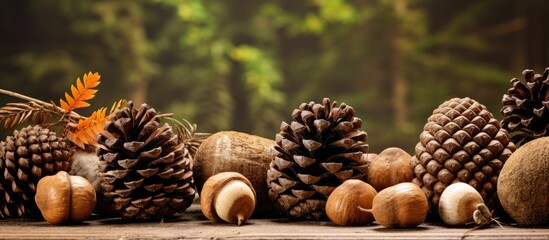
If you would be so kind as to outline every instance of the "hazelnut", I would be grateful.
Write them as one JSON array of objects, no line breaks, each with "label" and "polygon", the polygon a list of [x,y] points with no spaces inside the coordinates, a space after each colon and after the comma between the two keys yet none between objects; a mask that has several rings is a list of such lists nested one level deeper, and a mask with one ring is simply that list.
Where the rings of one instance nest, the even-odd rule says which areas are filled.
[{"label": "hazelnut", "polygon": [[38,183],[35,198],[36,203],[44,218],[48,223],[58,225],[79,223],[85,220],[90,216],[94,209],[96,204],[96,193],[94,188],[85,178],[78,176],[70,176],[66,171],[59,171],[56,175],[43,177]]}]

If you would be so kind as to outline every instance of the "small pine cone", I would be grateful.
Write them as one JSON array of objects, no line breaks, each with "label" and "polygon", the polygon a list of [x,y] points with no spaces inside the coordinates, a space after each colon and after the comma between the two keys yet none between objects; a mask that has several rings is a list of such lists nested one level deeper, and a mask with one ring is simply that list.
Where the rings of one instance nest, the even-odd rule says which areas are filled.
[{"label": "small pine cone", "polygon": [[184,143],[180,142],[178,137],[167,123],[160,126],[160,117],[153,108],[145,104],[138,108],[134,108],[133,103],[129,102],[127,107],[117,110],[106,124],[104,129],[115,138],[111,138],[101,135],[99,139],[100,148],[99,152],[101,185],[104,194],[113,210],[124,219],[158,219],[171,216],[177,212],[183,211],[191,205],[195,195],[195,191],[190,163],[190,154]]},{"label": "small pine cone", "polygon": [[44,176],[53,175],[59,171],[69,171],[70,167],[70,150],[64,139],[57,137],[55,132],[37,125],[35,126],[29,126],[20,130],[15,130],[12,136],[8,136],[5,142],[0,142],[0,218],[20,217],[41,218],[41,214],[35,203],[34,198],[38,181]]},{"label": "small pine cone", "polygon": [[282,122],[279,132],[276,136],[276,144],[273,150],[274,157],[267,174],[267,179],[269,190],[269,195],[278,209],[287,216],[298,219],[325,219],[325,205],[328,197],[334,189],[348,179],[359,179],[366,180],[367,167],[366,162],[362,160],[362,156],[368,149],[366,132],[359,130],[362,126],[362,120],[354,116],[354,109],[343,102],[338,108],[336,102],[331,103],[326,97],[321,105],[313,102],[301,104],[292,114],[293,121],[289,124]]},{"label": "small pine cone", "polygon": [[525,84],[516,78],[511,79],[512,86],[503,97],[502,102],[503,106],[500,112],[505,116],[501,122],[502,128],[506,129],[512,136],[511,140],[517,145],[521,145],[534,139],[545,136],[549,136],[549,111],[547,110],[549,107],[549,68],[546,68],[543,75],[537,74],[532,70],[524,70],[522,73],[525,79]]},{"label": "small pine cone", "polygon": [[413,182],[420,186],[428,198],[431,212],[437,214],[440,195],[448,185],[457,182],[465,182],[472,186],[480,193],[487,205],[493,209],[498,208],[497,189],[497,182],[498,176],[505,162],[516,149],[515,145],[510,141],[510,137],[507,131],[500,127],[499,123],[488,110],[485,106],[469,98],[453,98],[440,105],[428,119],[420,136],[420,141],[415,148],[415,155],[412,159],[412,165],[415,175]]}]

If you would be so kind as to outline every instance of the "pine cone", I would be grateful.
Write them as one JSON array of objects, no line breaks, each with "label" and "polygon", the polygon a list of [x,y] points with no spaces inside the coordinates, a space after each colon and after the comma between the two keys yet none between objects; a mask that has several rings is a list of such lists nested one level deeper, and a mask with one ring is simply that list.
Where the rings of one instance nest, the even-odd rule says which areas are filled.
[{"label": "pine cone", "polygon": [[509,131],[512,136],[511,140],[517,145],[521,145],[534,139],[545,136],[549,136],[549,111],[545,111],[549,106],[549,68],[546,68],[543,75],[535,74],[533,70],[524,70],[522,73],[526,81],[525,84],[516,78],[511,79],[512,86],[503,97],[502,102],[503,106],[500,112],[505,116],[501,123],[503,128]]},{"label": "pine cone", "polygon": [[38,181],[45,176],[52,175],[62,170],[69,171],[70,167],[69,159],[70,155],[69,148],[64,139],[57,137],[55,132],[37,125],[35,126],[29,126],[20,130],[15,130],[12,136],[6,137],[6,142],[0,142],[0,187],[0,218],[17,217],[41,218],[41,214],[35,203],[34,198]]},{"label": "pine cone", "polygon": [[279,132],[276,136],[276,144],[273,150],[274,159],[271,163],[267,175],[269,194],[275,205],[280,211],[291,218],[304,219],[326,219],[325,206],[327,198],[334,189],[346,180],[353,178],[366,180],[367,164],[360,159],[368,149],[366,132],[359,130],[362,126],[362,120],[354,116],[354,109],[343,102],[338,108],[336,102],[330,105],[330,99],[324,98],[322,104],[317,104],[313,102],[301,104],[292,114],[293,121],[289,124],[282,122]]},{"label": "pine cone", "polygon": [[453,98],[439,106],[428,119],[420,136],[420,141],[415,148],[415,155],[412,160],[415,176],[413,182],[419,185],[429,199],[431,212],[437,213],[440,195],[447,186],[456,182],[464,182],[474,187],[481,195],[489,207],[497,207],[497,178],[504,163],[516,148],[510,140],[508,132],[500,127],[499,123],[488,110],[485,106],[469,98]]},{"label": "pine cone", "polygon": [[177,135],[173,133],[172,128],[166,123],[160,127],[160,117],[153,108],[145,104],[137,109],[133,107],[133,103],[129,102],[127,107],[116,110],[110,120],[105,124],[105,130],[115,137],[111,138],[101,135],[99,141],[101,147],[99,152],[101,185],[104,194],[108,199],[112,209],[124,219],[157,219],[168,217],[189,207],[194,198],[195,191],[190,164],[190,154],[185,144],[180,142]]}]

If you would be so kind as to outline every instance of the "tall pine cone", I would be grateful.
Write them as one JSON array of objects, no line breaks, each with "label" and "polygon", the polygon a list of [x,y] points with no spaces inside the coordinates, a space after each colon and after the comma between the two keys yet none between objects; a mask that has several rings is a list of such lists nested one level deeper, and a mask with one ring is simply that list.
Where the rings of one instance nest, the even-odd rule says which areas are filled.
[{"label": "tall pine cone", "polygon": [[426,194],[430,203],[430,211],[434,213],[438,212],[438,206],[440,195],[447,186],[456,182],[464,182],[474,187],[481,195],[489,207],[497,207],[497,180],[499,173],[505,162],[516,148],[510,140],[510,136],[506,130],[500,127],[499,123],[488,110],[485,106],[469,98],[453,98],[440,105],[428,119],[420,136],[420,141],[415,148],[415,155],[412,159],[412,165],[415,175],[413,182],[419,185]]},{"label": "tall pine cone", "polygon": [[279,132],[276,136],[276,144],[273,151],[274,157],[267,174],[267,179],[269,190],[269,196],[280,211],[291,218],[306,219],[325,219],[325,206],[327,198],[334,189],[346,180],[354,178],[366,180],[367,166],[361,159],[362,155],[368,150],[367,133],[361,130],[362,120],[353,116],[355,113],[353,108],[343,103],[338,108],[335,101],[332,105],[326,97],[320,105],[313,102],[301,104],[292,114],[293,121],[289,124],[282,122]]},{"label": "tall pine cone", "polygon": [[41,214],[35,203],[34,198],[38,181],[45,176],[52,175],[62,170],[65,171],[70,171],[70,164],[69,160],[70,154],[69,148],[64,139],[57,137],[55,132],[37,125],[35,126],[28,126],[20,130],[15,130],[12,136],[7,136],[5,142],[0,142],[0,218],[17,217],[41,218]]},{"label": "tall pine cone", "polygon": [[155,109],[145,104],[136,109],[130,101],[126,107],[116,110],[105,126],[105,130],[115,137],[111,138],[101,135],[99,141],[101,147],[99,151],[101,184],[104,194],[107,198],[112,209],[124,219],[158,219],[171,216],[177,212],[183,211],[191,205],[195,195],[195,191],[190,163],[190,154],[185,144],[181,142],[168,124],[160,125],[161,116],[156,113]]},{"label": "tall pine cone", "polygon": [[511,140],[517,145],[522,144],[537,138],[545,136],[549,136],[549,111],[546,110],[549,108],[549,68],[546,68],[543,75],[535,74],[533,70],[524,70],[522,73],[526,81],[525,84],[516,78],[511,79],[512,86],[503,97],[502,102],[503,106],[500,112],[505,116],[501,123],[503,128],[509,131],[512,136]]}]

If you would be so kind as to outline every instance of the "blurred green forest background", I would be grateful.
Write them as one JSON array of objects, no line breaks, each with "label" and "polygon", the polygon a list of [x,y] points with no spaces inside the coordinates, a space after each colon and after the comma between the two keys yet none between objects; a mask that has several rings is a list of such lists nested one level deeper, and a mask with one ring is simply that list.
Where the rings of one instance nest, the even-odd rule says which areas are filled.
[{"label": "blurred green forest background", "polygon": [[[514,77],[522,79],[521,70],[528,68],[541,73],[549,64],[549,28],[548,24],[549,1],[529,0],[312,0],[297,1],[293,0],[226,0],[222,1],[202,0],[36,0],[32,1],[1,1],[1,30],[0,87],[47,101],[58,101],[76,79],[89,71],[100,72],[102,83],[91,108],[76,111],[83,115],[122,98],[141,104],[145,102],[162,112],[173,112],[178,119],[184,118],[197,124],[200,132],[233,130],[256,134],[273,139],[282,121],[291,121],[291,111],[303,102],[320,102],[324,97],[353,106],[358,116],[364,120],[363,129],[368,132],[371,152],[378,152],[389,146],[400,147],[412,153],[426,119],[439,104],[452,97],[470,97],[484,104],[499,120],[502,96],[510,86],[509,80]],[[0,104],[21,100],[1,95]]]}]

